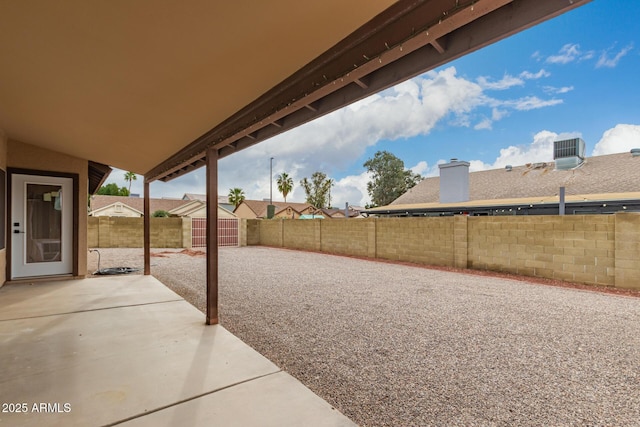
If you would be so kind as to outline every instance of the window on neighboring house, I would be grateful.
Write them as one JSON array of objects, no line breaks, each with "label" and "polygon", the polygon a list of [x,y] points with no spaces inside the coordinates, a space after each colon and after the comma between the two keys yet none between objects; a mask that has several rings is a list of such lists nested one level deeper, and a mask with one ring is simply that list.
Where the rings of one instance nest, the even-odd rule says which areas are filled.
[{"label": "window on neighboring house", "polygon": [[114,210],[119,213],[123,212],[123,205],[121,203],[117,203]]}]

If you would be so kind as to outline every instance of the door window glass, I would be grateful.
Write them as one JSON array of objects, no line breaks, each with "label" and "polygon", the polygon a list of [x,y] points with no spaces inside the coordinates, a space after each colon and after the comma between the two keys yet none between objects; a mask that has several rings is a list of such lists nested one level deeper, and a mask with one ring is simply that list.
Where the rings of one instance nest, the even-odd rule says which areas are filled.
[{"label": "door window glass", "polygon": [[58,185],[27,184],[26,217],[27,224],[26,229],[26,263],[57,262],[61,261],[62,213],[62,187]]}]

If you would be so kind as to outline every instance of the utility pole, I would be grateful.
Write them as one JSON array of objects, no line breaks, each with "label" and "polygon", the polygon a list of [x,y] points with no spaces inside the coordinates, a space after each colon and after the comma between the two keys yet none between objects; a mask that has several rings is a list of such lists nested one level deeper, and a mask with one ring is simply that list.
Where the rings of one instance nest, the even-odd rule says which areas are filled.
[{"label": "utility pole", "polygon": [[269,204],[272,205],[272,176],[273,178],[272,170],[272,166],[274,157],[271,157],[270,160],[270,195]]},{"label": "utility pole", "polygon": [[275,211],[275,206],[273,205],[272,194],[272,187],[273,170],[272,172],[273,166],[273,161],[274,157],[270,157],[270,193],[269,204],[267,207],[267,218],[269,219],[273,218]]}]

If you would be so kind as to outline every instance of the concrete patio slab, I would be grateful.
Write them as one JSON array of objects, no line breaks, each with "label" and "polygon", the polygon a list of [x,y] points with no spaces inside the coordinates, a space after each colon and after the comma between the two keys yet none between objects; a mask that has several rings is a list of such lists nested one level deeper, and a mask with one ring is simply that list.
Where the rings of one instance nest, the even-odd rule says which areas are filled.
[{"label": "concrete patio slab", "polygon": [[[0,425],[112,425],[135,419],[140,423],[151,413],[169,413],[175,418],[189,413],[182,405],[192,406],[211,400],[225,411],[196,411],[194,417],[173,425],[189,425],[218,423],[210,416],[219,416],[229,420],[258,420],[257,425],[281,424],[280,420],[316,419],[337,420],[343,424],[317,424],[322,425],[344,425],[350,422],[291,376],[283,379],[279,368],[220,326],[205,326],[203,314],[151,277],[130,276],[32,284],[9,285],[0,289],[0,365],[0,393],[2,404],[15,404],[0,414]],[[249,408],[256,408],[251,418],[246,413]],[[272,408],[284,408],[275,414]]]},{"label": "concrete patio slab", "polygon": [[161,284],[153,276],[134,275],[130,276],[114,276],[91,280],[67,280],[44,282],[25,283],[6,285],[0,289],[2,297],[0,315],[0,320],[24,318],[102,309],[123,306],[182,300],[180,296]]},{"label": "concrete patio slab", "polygon": [[218,425],[228,427],[238,426],[285,427],[311,426],[320,427],[345,427],[354,425],[351,421],[318,397],[294,378],[284,372],[279,372],[186,402],[122,424],[128,427],[170,427],[178,425],[193,426]]}]

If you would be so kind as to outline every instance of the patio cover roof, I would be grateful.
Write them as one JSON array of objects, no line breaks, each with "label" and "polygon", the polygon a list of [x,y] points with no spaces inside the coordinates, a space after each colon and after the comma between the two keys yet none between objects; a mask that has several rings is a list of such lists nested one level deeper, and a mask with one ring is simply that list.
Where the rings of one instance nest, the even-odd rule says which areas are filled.
[{"label": "patio cover roof", "polygon": [[221,158],[296,126],[587,2],[588,0],[374,0],[306,2],[282,0],[263,2],[230,2],[156,0],[92,2],[73,0],[62,2],[30,0],[0,3],[0,116],[0,127],[13,139],[142,174],[149,180],[169,180],[203,165],[206,148],[215,146]]}]

